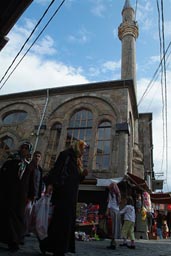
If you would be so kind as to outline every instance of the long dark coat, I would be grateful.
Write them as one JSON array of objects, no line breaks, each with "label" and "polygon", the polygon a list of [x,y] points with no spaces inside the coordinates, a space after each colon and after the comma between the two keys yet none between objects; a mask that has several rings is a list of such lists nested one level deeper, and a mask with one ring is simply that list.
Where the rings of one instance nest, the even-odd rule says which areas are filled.
[{"label": "long dark coat", "polygon": [[24,229],[24,214],[26,203],[27,193],[28,191],[29,173],[27,166],[24,173],[20,180],[18,174],[19,170],[19,166],[20,160],[16,159],[14,160],[7,160],[2,167],[0,171],[0,204],[1,208],[0,213],[0,241],[9,245],[14,243],[19,244],[22,240]]},{"label": "long dark coat", "polygon": [[[57,255],[62,255],[67,252],[75,252],[75,231],[76,209],[78,190],[80,180],[85,179],[79,172],[77,165],[77,160],[74,152],[72,148],[61,152],[57,160],[53,169],[49,173],[48,177],[45,178],[46,185],[53,184],[54,186],[52,197],[52,201],[55,207],[53,216],[49,227],[48,234],[48,238],[47,238],[40,242],[40,246],[41,250],[54,252],[56,256]],[[63,168],[67,163],[67,167],[65,171],[66,177],[62,186],[55,185],[55,183],[58,183],[58,178]]]}]

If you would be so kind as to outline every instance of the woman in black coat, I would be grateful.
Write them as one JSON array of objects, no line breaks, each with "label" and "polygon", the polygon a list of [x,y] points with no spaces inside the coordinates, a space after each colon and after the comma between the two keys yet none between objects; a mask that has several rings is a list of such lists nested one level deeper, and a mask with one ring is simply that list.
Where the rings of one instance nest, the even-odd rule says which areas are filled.
[{"label": "woman in black coat", "polygon": [[88,173],[87,170],[82,170],[82,165],[81,158],[84,152],[85,144],[83,141],[75,141],[71,148],[65,150],[61,152],[56,162],[54,167],[44,179],[44,181],[47,187],[47,193],[50,193],[53,188],[52,197],[52,202],[54,206],[54,212],[49,226],[48,233],[48,237],[40,241],[40,250],[43,252],[49,251],[54,253],[53,256],[64,256],[64,254],[68,252],[75,253],[75,230],[76,212],[76,208],[78,193],[78,189],[80,181],[83,180]]},{"label": "woman in black coat", "polygon": [[28,167],[29,162],[28,162],[27,158],[30,154],[31,148],[32,150],[32,145],[28,142],[24,142],[20,147],[19,151],[15,154],[10,156],[8,160],[4,163],[0,171],[0,203],[1,207],[0,216],[0,242],[6,243],[8,246],[10,251],[13,252],[17,251],[21,242],[22,242],[24,233],[24,215],[27,197],[29,180],[30,173]]}]

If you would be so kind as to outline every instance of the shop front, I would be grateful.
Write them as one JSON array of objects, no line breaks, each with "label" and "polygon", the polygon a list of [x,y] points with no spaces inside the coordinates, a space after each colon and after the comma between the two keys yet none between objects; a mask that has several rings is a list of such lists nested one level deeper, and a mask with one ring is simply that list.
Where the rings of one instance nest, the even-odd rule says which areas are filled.
[{"label": "shop front", "polygon": [[151,193],[150,198],[151,196],[152,206],[154,210],[154,217],[153,236],[157,238],[158,238],[157,234],[157,230],[155,227],[156,223],[157,215],[159,212],[162,216],[162,237],[166,239],[171,236],[171,194],[169,193]]},{"label": "shop front", "polygon": [[[147,184],[144,180],[132,174],[128,173],[123,177],[107,179],[100,179],[92,180],[88,182],[87,181],[80,185],[79,190],[77,210],[77,221],[76,219],[77,230],[81,231],[85,231],[90,234],[95,225],[101,236],[111,237],[111,219],[106,220],[106,214],[105,216],[107,206],[108,192],[107,186],[113,181],[117,183],[121,191],[122,199],[120,207],[122,208],[124,206],[126,197],[128,196],[132,196],[134,200],[135,204],[136,212],[136,228],[135,233],[137,238],[148,239],[148,223],[147,219],[144,220],[142,216],[142,207],[144,203],[145,197],[143,199],[143,193],[149,191]],[[104,225],[105,221],[108,223]],[[103,231],[101,229],[103,225]]]}]

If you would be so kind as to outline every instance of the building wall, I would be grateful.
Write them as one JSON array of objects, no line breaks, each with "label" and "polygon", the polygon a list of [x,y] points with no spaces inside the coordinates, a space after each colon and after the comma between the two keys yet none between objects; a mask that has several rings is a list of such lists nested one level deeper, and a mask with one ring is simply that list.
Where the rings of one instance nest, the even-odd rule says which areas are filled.
[{"label": "building wall", "polygon": [[139,115],[139,146],[143,154],[144,162],[145,177],[149,183],[149,187],[152,188],[152,184],[151,183],[152,179],[154,179],[153,162],[153,149],[152,130],[152,113],[142,113],[140,114]]},{"label": "building wall", "polygon": [[[93,131],[91,141],[89,156],[90,161],[88,166],[90,170],[89,178],[96,177],[103,178],[123,176],[128,170],[129,165],[132,172],[132,154],[128,153],[132,151],[134,136],[134,121],[137,114],[133,85],[132,80],[127,81],[114,81],[102,83],[83,85],[71,87],[66,87],[32,92],[1,96],[0,99],[0,126],[0,138],[7,136],[11,137],[14,141],[14,145],[12,149],[15,151],[23,140],[28,140],[32,142],[34,146],[34,149],[41,150],[43,154],[43,166],[46,171],[50,169],[49,160],[51,153],[49,147],[49,140],[51,132],[51,128],[55,122],[61,123],[62,127],[58,145],[55,152],[56,156],[65,148],[65,143],[67,135],[67,129],[69,120],[73,113],[80,109],[87,109],[91,111],[93,115]],[[103,170],[93,169],[93,158],[90,159],[94,152],[98,124],[104,120],[108,120],[112,123],[111,142],[111,158],[108,170]],[[27,118],[22,122],[10,125],[4,125],[3,118],[6,114],[17,110],[25,110],[28,114]],[[41,123],[43,129],[41,129],[39,134],[37,129]],[[118,124],[122,128],[116,129]],[[129,127],[125,129],[125,123]],[[128,143],[131,137],[131,144]],[[131,125],[130,132],[128,130]]]}]

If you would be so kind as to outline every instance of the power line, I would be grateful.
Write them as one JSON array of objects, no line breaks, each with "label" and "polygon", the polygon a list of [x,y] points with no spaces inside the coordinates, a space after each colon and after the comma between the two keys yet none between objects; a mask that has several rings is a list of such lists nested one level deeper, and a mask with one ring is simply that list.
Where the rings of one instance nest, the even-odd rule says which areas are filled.
[{"label": "power line", "polygon": [[[157,0],[158,20],[159,39],[160,45],[160,61],[159,65],[146,89],[139,102],[138,105],[140,105],[140,104],[147,93],[150,90],[151,86],[155,79],[155,78],[160,70],[161,77],[161,81],[160,82],[161,86],[162,98],[162,112],[163,132],[163,138],[162,155],[161,170],[163,169],[164,157],[165,155],[165,161],[166,165],[165,166],[166,182],[167,184],[168,168],[168,131],[167,126],[168,128],[167,111],[167,85],[166,66],[166,61],[168,58],[170,54],[170,52],[166,58],[166,55],[171,45],[171,41],[169,44],[166,50],[165,48],[165,44],[164,25],[164,15],[163,0],[161,0],[161,12],[160,14],[160,9],[158,0]],[[161,18],[161,22],[160,24],[160,20]]]},{"label": "power line", "polygon": [[[162,114],[163,130],[163,138],[162,145],[163,143],[162,150],[162,155],[161,168],[161,172],[163,169],[164,159],[165,143],[165,125],[164,118],[165,120],[164,109],[164,100],[163,83],[163,65],[161,65],[161,86],[162,102]],[[162,44],[161,31],[160,27],[161,29],[160,20],[160,11],[159,4],[158,0],[157,0],[157,4],[158,16],[158,28],[159,34],[160,50],[160,61],[162,58]]]},{"label": "power line", "polygon": [[45,11],[42,16],[39,20],[34,28],[27,39],[26,40],[25,42],[17,54],[8,68],[3,76],[0,81],[1,84],[3,80],[4,79],[8,72],[11,68],[18,57],[24,48],[25,46],[28,42],[34,33],[36,29],[40,24],[43,19],[54,2],[56,0],[52,0],[51,2]]},{"label": "power line", "polygon": [[[163,61],[164,57],[163,55],[162,59],[161,59],[159,64],[156,70],[153,75],[151,80],[148,84],[145,90],[138,103],[138,107],[140,105],[148,91],[155,78],[159,71]],[[166,55],[168,51],[171,46],[171,40],[170,43],[169,43],[167,48],[164,54],[166,57]]]},{"label": "power line", "polygon": [[161,0],[162,17],[162,32],[163,48],[163,53],[164,59],[163,63],[164,67],[163,66],[164,72],[164,78],[165,94],[165,124],[166,122],[165,127],[165,131],[166,147],[166,179],[167,181],[168,169],[168,131],[167,126],[168,128],[167,115],[167,89],[166,68],[166,60],[164,52],[165,54],[165,43],[164,26],[164,17],[163,4],[163,0]]},{"label": "power line", "polygon": [[51,17],[41,31],[31,45],[19,61],[15,66],[6,79],[0,88],[1,90],[5,84],[16,69],[27,54],[30,50],[41,35],[49,24],[54,17],[60,9],[64,3],[66,1],[64,0],[63,0],[59,6],[57,8]]},{"label": "power line", "polygon": [[135,22],[136,20],[137,8],[138,4],[138,0],[136,0],[135,9]]}]

